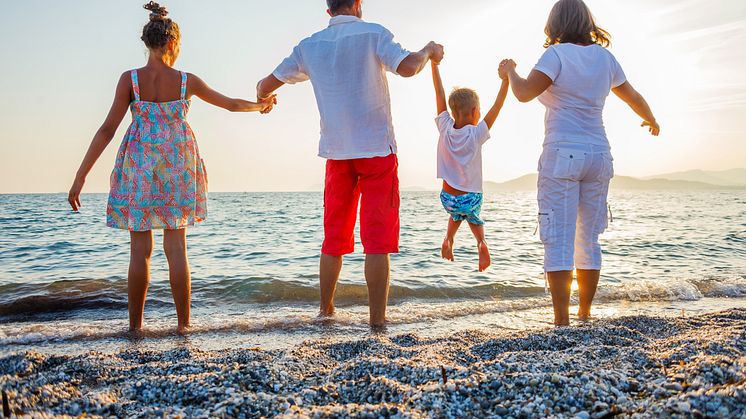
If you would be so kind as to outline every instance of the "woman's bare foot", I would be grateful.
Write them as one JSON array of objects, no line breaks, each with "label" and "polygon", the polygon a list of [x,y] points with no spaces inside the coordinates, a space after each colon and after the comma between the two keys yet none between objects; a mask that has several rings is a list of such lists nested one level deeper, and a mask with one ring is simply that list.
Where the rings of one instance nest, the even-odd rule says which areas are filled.
[{"label": "woman's bare foot", "polygon": [[577,316],[578,314],[578,319],[581,321],[587,321],[591,320],[591,317],[590,310],[587,311],[579,310]]},{"label": "woman's bare foot", "polygon": [[442,258],[447,260],[452,261],[454,260],[453,251],[453,240],[451,239],[445,238],[442,244],[441,250],[441,254]]},{"label": "woman's bare foot", "polygon": [[489,249],[485,241],[481,241],[483,242],[478,243],[479,263],[479,271],[482,272],[486,270],[491,264],[491,259]]},{"label": "woman's bare foot", "polygon": [[190,325],[179,325],[177,329],[177,333],[182,336],[183,336],[187,335],[190,331],[191,327]]}]

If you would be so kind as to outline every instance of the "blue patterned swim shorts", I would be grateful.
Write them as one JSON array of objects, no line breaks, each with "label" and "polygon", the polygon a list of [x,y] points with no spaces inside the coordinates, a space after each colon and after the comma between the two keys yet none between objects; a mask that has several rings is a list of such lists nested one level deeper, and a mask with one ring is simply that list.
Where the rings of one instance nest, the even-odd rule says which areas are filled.
[{"label": "blue patterned swim shorts", "polygon": [[466,220],[468,223],[476,225],[484,225],[484,221],[480,217],[481,208],[483,200],[483,193],[469,193],[459,196],[455,196],[442,191],[440,195],[441,202],[444,208],[454,221],[461,221]]}]

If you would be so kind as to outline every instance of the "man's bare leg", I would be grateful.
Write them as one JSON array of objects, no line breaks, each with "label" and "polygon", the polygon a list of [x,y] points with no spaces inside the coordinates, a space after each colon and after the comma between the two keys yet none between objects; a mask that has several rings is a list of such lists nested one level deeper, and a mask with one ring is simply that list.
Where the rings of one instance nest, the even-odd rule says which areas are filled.
[{"label": "man's bare leg", "polygon": [[390,260],[388,254],[367,254],[365,262],[365,275],[368,288],[370,319],[370,325],[374,327],[380,327],[385,324],[386,316],[386,310],[389,292],[390,270]]},{"label": "man's bare leg", "polygon": [[578,285],[579,303],[579,307],[578,316],[580,320],[586,320],[590,318],[592,304],[597,288],[600,276],[600,270],[582,270],[578,269],[577,272]]},{"label": "man's bare leg", "polygon": [[322,254],[320,260],[320,316],[331,316],[335,313],[334,301],[334,297],[343,262],[343,256],[333,256]]},{"label": "man's bare leg", "polygon": [[571,289],[572,277],[572,271],[547,272],[548,280],[550,286],[554,311],[554,325],[569,325],[569,308]]},{"label": "man's bare leg", "polygon": [[442,244],[441,253],[442,258],[450,261],[454,261],[453,250],[453,245],[455,236],[462,222],[463,221],[454,221],[450,216],[449,218],[446,236]]}]

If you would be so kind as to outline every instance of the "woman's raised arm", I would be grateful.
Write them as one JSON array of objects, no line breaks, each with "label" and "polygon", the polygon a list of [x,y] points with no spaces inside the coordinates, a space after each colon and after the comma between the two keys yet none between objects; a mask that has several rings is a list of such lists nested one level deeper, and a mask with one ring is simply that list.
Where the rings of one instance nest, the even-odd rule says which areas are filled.
[{"label": "woman's raised arm", "polygon": [[523,103],[530,102],[541,94],[552,85],[552,81],[548,76],[541,72],[536,70],[532,70],[528,77],[524,79],[517,74],[516,69],[516,63],[511,59],[503,61],[500,66],[504,66],[509,78],[511,87],[514,94],[519,101]]}]

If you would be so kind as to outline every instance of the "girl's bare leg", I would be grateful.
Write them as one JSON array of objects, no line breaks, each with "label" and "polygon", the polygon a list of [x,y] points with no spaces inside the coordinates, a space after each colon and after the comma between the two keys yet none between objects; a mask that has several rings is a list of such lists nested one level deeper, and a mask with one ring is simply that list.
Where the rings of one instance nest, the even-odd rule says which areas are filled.
[{"label": "girl's bare leg", "polygon": [[579,303],[579,307],[578,316],[580,320],[587,320],[591,314],[591,307],[596,291],[600,276],[600,270],[582,270],[578,269],[577,272],[578,285]]},{"label": "girl's bare leg", "polygon": [[489,250],[485,240],[484,226],[469,223],[469,226],[477,242],[478,251],[479,255],[479,271],[482,272],[486,270],[491,264],[491,258]]},{"label": "girl's bare leg", "polygon": [[186,229],[178,230],[164,230],[164,249],[169,265],[169,276],[172,293],[176,308],[178,323],[178,333],[185,333],[190,325],[190,306],[191,284],[190,270],[187,256],[186,233]]},{"label": "girl's bare leg", "polygon": [[559,271],[547,273],[552,296],[554,312],[554,325],[569,325],[569,308],[571,289],[572,277],[572,271]]},{"label": "girl's bare leg", "polygon": [[130,331],[139,331],[142,327],[144,307],[149,281],[149,268],[153,247],[153,238],[152,231],[138,232],[131,231],[131,245],[130,260],[128,274],[128,307],[129,313]]},{"label": "girl's bare leg", "polygon": [[441,253],[442,258],[447,260],[454,261],[453,250],[453,245],[455,236],[462,222],[463,221],[455,221],[449,217],[446,236],[442,244]]}]

